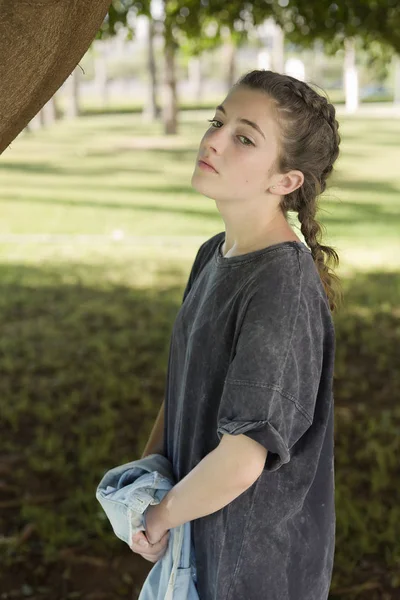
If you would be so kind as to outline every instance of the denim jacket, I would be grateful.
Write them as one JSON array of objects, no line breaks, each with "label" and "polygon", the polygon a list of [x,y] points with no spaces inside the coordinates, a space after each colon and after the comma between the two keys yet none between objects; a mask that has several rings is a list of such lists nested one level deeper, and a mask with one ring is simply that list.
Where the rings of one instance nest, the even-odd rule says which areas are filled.
[{"label": "denim jacket", "polygon": [[[145,512],[149,505],[158,504],[175,484],[171,462],[162,454],[152,454],[145,457],[113,468],[104,475],[97,488],[96,495],[112,526],[115,535],[130,546],[132,537],[137,532],[146,530]],[[168,546],[163,557],[154,564],[143,585],[138,600],[199,600],[196,585],[196,571],[191,533],[190,521],[169,530]]]}]

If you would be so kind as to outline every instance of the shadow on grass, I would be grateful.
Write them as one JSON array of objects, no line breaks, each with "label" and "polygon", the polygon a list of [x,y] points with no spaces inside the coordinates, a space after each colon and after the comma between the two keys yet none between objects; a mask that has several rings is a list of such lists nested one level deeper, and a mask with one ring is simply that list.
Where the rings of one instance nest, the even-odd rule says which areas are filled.
[{"label": "shadow on grass", "polygon": [[[385,194],[398,194],[400,191],[400,179],[398,184],[386,181],[372,180],[354,180],[341,178],[336,181],[336,185],[343,189],[347,189],[351,190],[373,192]],[[371,214],[371,215],[375,213],[379,210],[380,206],[379,204],[366,204],[361,206],[358,202],[358,211]],[[397,212],[398,216],[399,212]]]},{"label": "shadow on grass", "polygon": [[[215,221],[217,216],[215,209],[208,204],[210,210],[197,210],[191,207],[186,209],[183,203],[175,206],[166,206],[150,203],[141,204],[137,201],[129,201],[123,202],[82,199],[73,199],[39,196],[33,194],[34,188],[31,184],[29,194],[23,196],[11,193],[5,194],[3,200],[32,204],[63,206],[78,208],[90,208],[102,210],[130,210],[148,212],[155,214],[175,214],[181,216],[188,216]],[[347,227],[355,223],[359,227],[379,224],[393,227],[399,219],[399,211],[389,212],[386,205],[374,204],[360,204],[355,202],[341,201],[341,197],[346,188],[337,182],[335,191],[327,190],[327,198],[320,204],[320,219],[326,226],[333,225]],[[198,197],[198,192],[188,185],[159,187],[133,185],[101,185],[97,186],[78,182],[75,187],[81,189],[86,187],[89,194],[109,188],[111,197],[113,189],[134,193],[141,192],[172,196],[179,195],[187,197],[194,196]],[[332,198],[336,206],[334,214],[330,210]],[[391,189],[389,185],[382,184],[382,189]]]},{"label": "shadow on grass", "polygon": [[47,162],[20,162],[4,163],[0,163],[0,171],[19,172],[30,174],[30,173],[49,174],[64,174],[64,169],[51,163],[46,161]]},{"label": "shadow on grass", "polygon": [[[210,208],[209,210],[199,210],[188,208],[182,208],[182,206],[174,206],[164,207],[158,204],[141,204],[133,202],[120,203],[110,202],[103,202],[99,200],[69,200],[30,196],[26,198],[11,194],[7,194],[7,200],[11,200],[14,202],[19,202],[37,204],[59,205],[73,207],[78,209],[90,207],[98,209],[111,209],[130,210],[148,212],[154,215],[161,214],[175,214],[179,216],[184,215],[201,219],[203,223],[207,218],[212,222],[216,222],[216,216],[215,211]],[[181,194],[189,194],[190,190],[188,191],[184,188],[176,188],[175,191],[169,189],[170,193]],[[153,192],[157,193],[164,194],[164,190],[154,188]],[[133,192],[141,189],[136,187],[131,189],[126,188]],[[196,192],[192,191],[193,195]]]},{"label": "shadow on grass", "polygon": [[[177,285],[170,288],[135,289],[129,286],[107,282],[105,275],[109,267],[80,264],[42,268],[4,264],[0,266],[1,365],[0,392],[1,420],[0,465],[2,480],[0,523],[2,536],[0,574],[2,591],[16,590],[15,598],[23,598],[29,585],[33,594],[47,587],[40,597],[51,599],[71,593],[103,592],[110,598],[135,598],[152,564],[133,554],[114,534],[93,493],[106,469],[140,457],[163,398],[171,330],[182,299],[185,277],[176,273]],[[336,411],[337,539],[334,586],[338,588],[367,581],[373,568],[375,578],[388,587],[388,573],[394,572],[400,520],[400,491],[398,485],[399,426],[398,395],[400,384],[398,353],[400,342],[400,273],[375,273],[354,275],[351,281],[343,281],[346,304],[335,318],[337,345],[334,390]],[[379,600],[371,589],[366,593],[346,594],[346,599]]]},{"label": "shadow on grass", "polygon": [[[133,592],[151,568],[150,563],[132,553],[128,547],[115,537],[94,495],[96,487],[105,471],[111,467],[140,457],[164,396],[168,346],[172,325],[182,297],[182,285],[165,293],[156,289],[140,290],[121,285],[96,284],[97,275],[100,282],[105,269],[93,266],[71,265],[66,270],[0,265],[1,284],[0,303],[1,325],[0,353],[1,373],[0,383],[1,475],[5,479],[0,502],[0,532],[9,543],[1,545],[0,575],[2,591],[20,589],[23,583],[30,585],[34,591],[54,580],[47,598],[64,597],[66,591],[101,590],[118,599],[122,593]],[[17,546],[15,539],[28,525],[36,531],[27,542]],[[80,581],[65,581],[63,574],[68,565]],[[89,569],[93,577],[86,578]]]}]

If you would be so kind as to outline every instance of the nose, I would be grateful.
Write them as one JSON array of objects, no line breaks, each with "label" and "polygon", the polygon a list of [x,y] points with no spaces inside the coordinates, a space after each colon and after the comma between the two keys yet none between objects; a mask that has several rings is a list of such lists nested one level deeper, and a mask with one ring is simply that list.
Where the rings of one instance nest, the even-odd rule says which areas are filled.
[{"label": "nose", "polygon": [[206,133],[204,138],[206,142],[204,146],[205,152],[211,158],[214,154],[219,155],[223,152],[224,144],[226,145],[227,141],[224,142],[224,135],[229,136],[228,130],[221,131],[225,128],[219,127],[221,128],[214,128],[210,130]]}]

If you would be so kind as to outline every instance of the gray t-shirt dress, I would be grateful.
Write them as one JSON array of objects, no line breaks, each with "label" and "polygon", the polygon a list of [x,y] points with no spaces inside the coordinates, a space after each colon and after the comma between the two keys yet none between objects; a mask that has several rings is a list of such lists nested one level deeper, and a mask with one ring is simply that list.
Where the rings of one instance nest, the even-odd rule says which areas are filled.
[{"label": "gray t-shirt dress", "polygon": [[311,253],[305,244],[295,241],[283,242],[239,256],[224,258],[221,251],[226,232],[221,232],[203,243],[198,250],[172,331],[169,352],[165,400],[164,453],[171,462],[177,483],[186,476],[207,454],[217,447],[223,434],[246,434],[269,450],[263,472],[250,488],[223,508],[212,514],[190,521],[195,552],[199,600],[327,600],[332,574],[335,542],[334,457],[333,382],[335,351],[335,330],[327,298]]}]

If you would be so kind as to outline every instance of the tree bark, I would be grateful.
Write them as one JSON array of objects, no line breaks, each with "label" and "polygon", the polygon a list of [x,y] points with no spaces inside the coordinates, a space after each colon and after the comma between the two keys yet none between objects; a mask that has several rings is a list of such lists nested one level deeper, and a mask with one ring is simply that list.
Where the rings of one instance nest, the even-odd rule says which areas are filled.
[{"label": "tree bark", "polygon": [[149,79],[148,92],[148,100],[143,108],[142,115],[144,120],[151,121],[158,119],[161,114],[161,109],[157,103],[157,73],[154,48],[155,30],[155,25],[152,15],[148,19],[147,51],[148,53],[148,70],[150,81]]},{"label": "tree bark", "polygon": [[167,134],[177,134],[177,98],[175,72],[175,50],[174,43],[169,41],[169,36],[165,36],[165,68],[164,93],[163,111],[164,133]]}]

